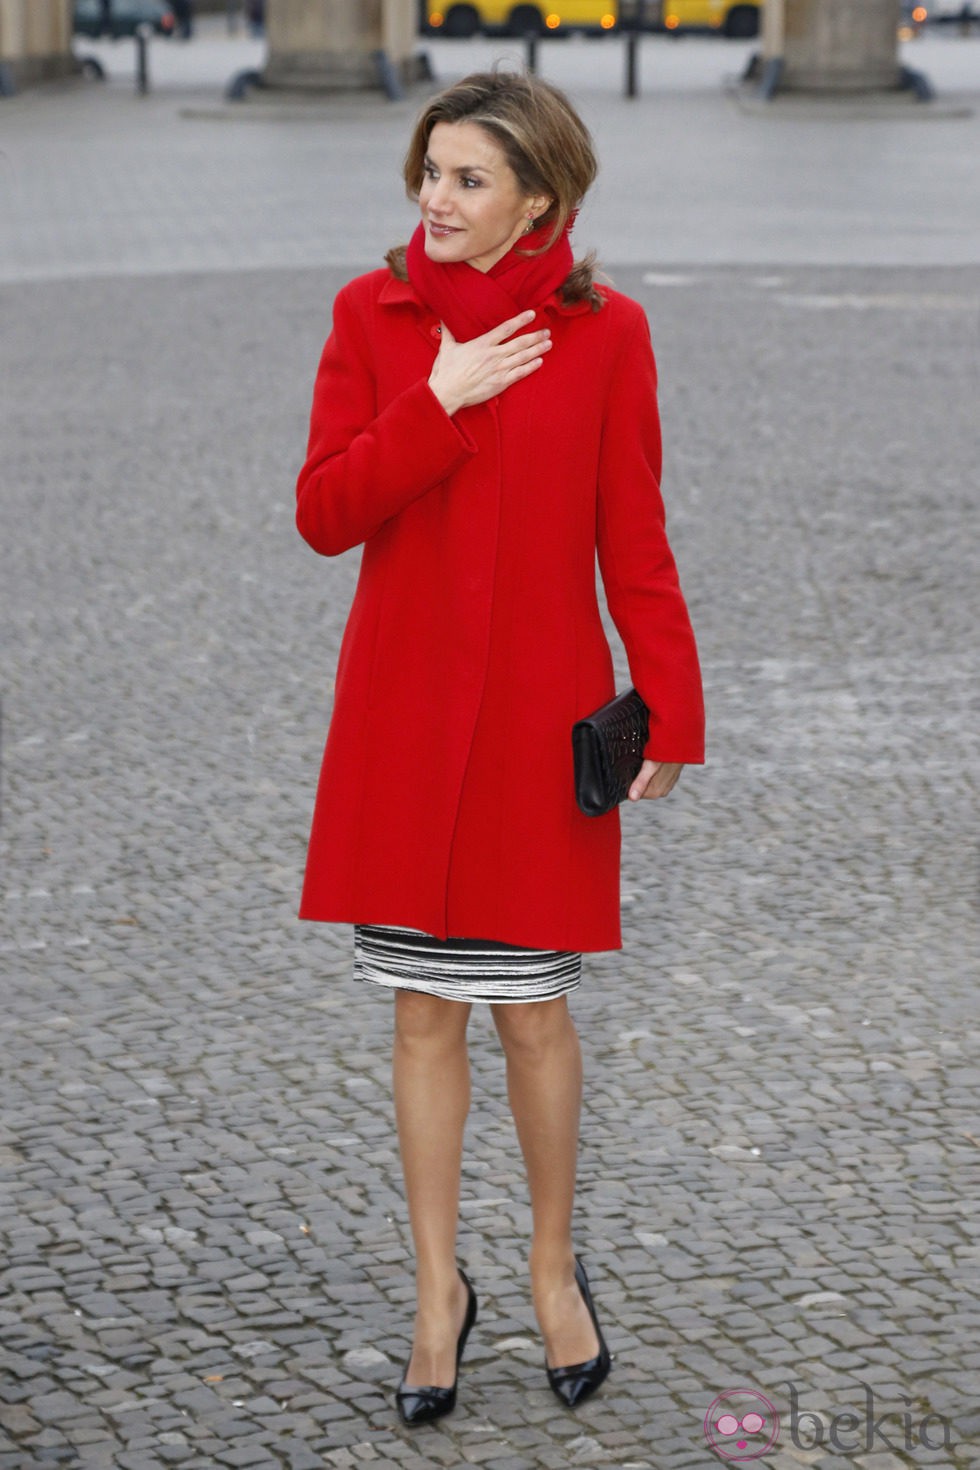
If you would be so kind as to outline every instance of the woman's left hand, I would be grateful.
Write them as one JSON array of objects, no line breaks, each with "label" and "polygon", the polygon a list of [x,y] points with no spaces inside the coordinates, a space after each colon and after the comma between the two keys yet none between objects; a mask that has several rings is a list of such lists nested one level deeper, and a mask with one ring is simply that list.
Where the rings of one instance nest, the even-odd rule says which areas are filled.
[{"label": "woman's left hand", "polygon": [[629,790],[628,796],[633,802],[642,798],[656,799],[667,796],[676,784],[683,767],[683,763],[669,763],[644,760],[640,770]]}]

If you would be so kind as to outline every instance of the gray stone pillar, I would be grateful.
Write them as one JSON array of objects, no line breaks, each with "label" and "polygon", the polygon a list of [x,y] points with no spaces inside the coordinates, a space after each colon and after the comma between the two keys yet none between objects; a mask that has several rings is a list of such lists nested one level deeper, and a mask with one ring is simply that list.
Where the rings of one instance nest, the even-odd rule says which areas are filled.
[{"label": "gray stone pillar", "polygon": [[767,0],[763,29],[763,62],[782,58],[779,90],[837,93],[895,90],[901,85],[901,68],[898,52],[898,33],[901,11],[901,0]]},{"label": "gray stone pillar", "polygon": [[10,79],[18,86],[75,73],[78,69],[71,50],[72,24],[72,0],[0,0],[0,61]]},{"label": "gray stone pillar", "polygon": [[418,0],[267,0],[266,30],[270,55],[262,79],[265,87],[316,90],[372,89],[381,87],[376,53],[384,52],[402,82],[410,82],[420,75],[416,55]]}]

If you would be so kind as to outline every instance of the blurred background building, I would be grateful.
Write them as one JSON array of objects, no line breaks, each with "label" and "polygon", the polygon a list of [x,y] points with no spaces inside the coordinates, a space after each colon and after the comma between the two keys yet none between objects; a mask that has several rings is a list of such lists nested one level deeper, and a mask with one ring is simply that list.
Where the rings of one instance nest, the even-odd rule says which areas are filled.
[{"label": "blurred background building", "polygon": [[72,0],[0,0],[0,63],[8,87],[66,75],[76,69],[71,50],[72,24]]},{"label": "blurred background building", "polygon": [[783,66],[779,89],[829,92],[877,91],[899,87],[901,71],[898,55],[898,36],[902,15],[902,0],[766,0],[763,15],[763,51],[766,59],[780,58]]},{"label": "blurred background building", "polygon": [[345,89],[378,86],[378,53],[382,53],[401,81],[412,81],[417,74],[418,0],[266,0],[265,21],[270,55],[262,78],[266,86],[282,88],[326,88]]}]

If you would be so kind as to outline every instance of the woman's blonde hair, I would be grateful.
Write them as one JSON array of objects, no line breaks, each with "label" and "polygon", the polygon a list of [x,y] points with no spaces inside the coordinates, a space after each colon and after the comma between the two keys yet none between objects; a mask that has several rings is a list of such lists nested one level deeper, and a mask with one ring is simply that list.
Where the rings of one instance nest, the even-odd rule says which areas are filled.
[{"label": "woman's blonde hair", "polygon": [[[483,128],[501,148],[523,194],[548,196],[551,202],[520,249],[530,256],[541,254],[556,242],[595,178],[598,166],[590,134],[563,91],[534,76],[502,70],[470,75],[430,100],[418,118],[402,169],[409,197],[417,200],[424,178],[424,162],[431,134],[437,123],[471,122]],[[563,285],[561,293],[566,304],[587,299],[595,311],[604,303],[594,284],[595,255],[591,253],[575,265]],[[396,277],[407,279],[404,245],[387,252],[386,260]]]}]

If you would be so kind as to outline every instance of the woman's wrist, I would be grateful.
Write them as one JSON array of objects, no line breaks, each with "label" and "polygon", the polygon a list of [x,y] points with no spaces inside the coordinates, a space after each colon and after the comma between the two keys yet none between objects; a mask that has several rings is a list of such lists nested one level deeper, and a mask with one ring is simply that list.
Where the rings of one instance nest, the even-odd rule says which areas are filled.
[{"label": "woman's wrist", "polygon": [[428,382],[428,386],[447,414],[452,417],[461,406],[461,404],[446,394],[430,376]]}]

